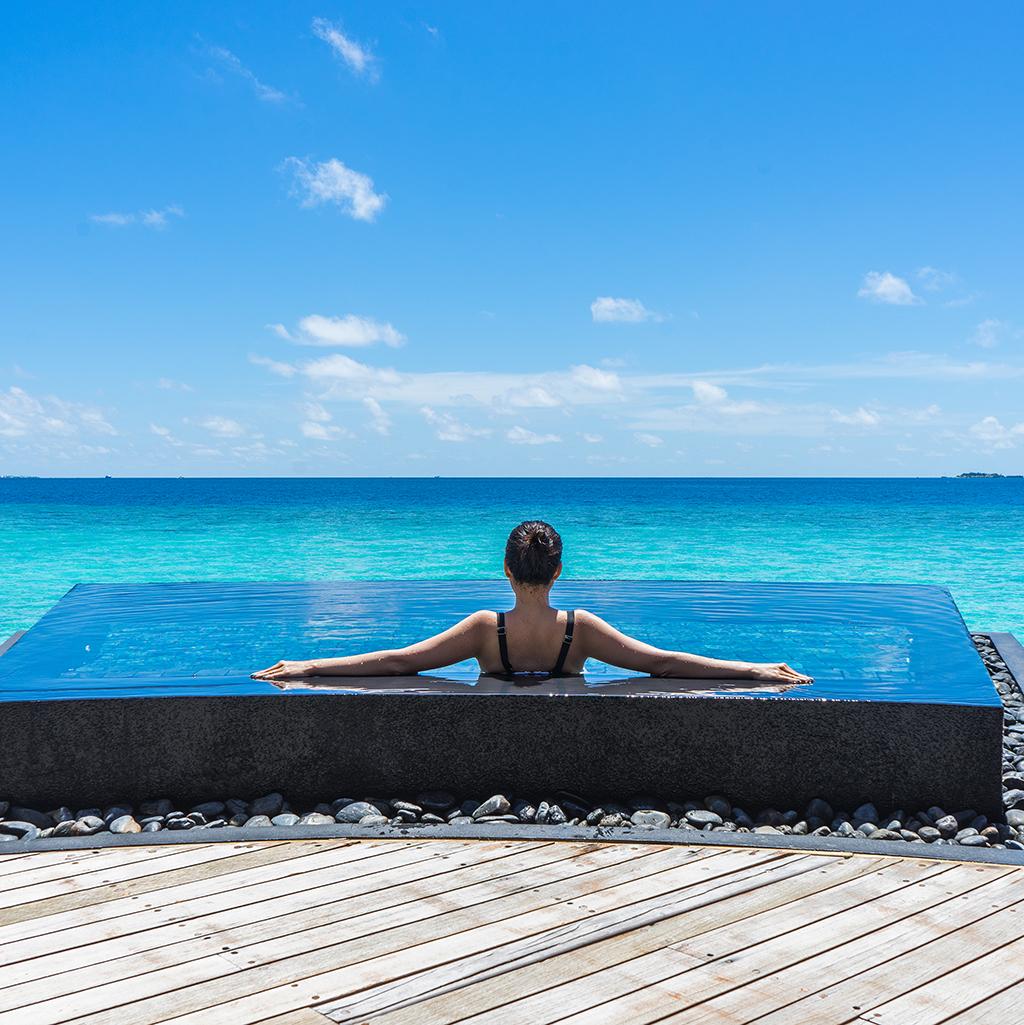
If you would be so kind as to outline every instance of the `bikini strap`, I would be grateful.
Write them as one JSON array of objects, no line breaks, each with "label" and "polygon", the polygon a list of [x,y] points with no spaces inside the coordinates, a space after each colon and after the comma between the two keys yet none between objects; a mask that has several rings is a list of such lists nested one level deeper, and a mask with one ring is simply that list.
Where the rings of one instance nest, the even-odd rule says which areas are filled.
[{"label": "bikini strap", "polygon": [[575,610],[567,610],[566,629],[559,655],[551,675],[556,676],[561,675],[564,667],[565,662],[571,646],[573,638],[575,618]]},{"label": "bikini strap", "polygon": [[499,650],[501,661],[504,669],[506,673],[512,675],[514,672],[509,661],[506,635],[505,612],[497,612],[497,631]]}]

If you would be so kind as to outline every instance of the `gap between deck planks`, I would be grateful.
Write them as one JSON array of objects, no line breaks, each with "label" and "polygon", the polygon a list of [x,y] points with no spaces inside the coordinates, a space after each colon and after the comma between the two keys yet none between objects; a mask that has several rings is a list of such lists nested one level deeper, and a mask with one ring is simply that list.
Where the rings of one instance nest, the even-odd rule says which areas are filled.
[{"label": "gap between deck planks", "polygon": [[[0,1023],[153,1023],[325,1025],[329,1020],[394,1025],[513,1023],[682,1022],[853,1022],[863,1025],[932,1025],[939,1020],[923,986],[950,992],[956,1025],[972,1025],[972,1008],[1009,1008],[1024,974],[1024,932],[1015,889],[1024,900],[1024,869],[877,857],[741,849],[508,841],[343,841],[251,843],[228,857],[167,862],[166,847],[154,848],[148,873],[139,855],[95,861],[25,863],[25,883],[8,888],[13,872],[0,878],[0,893],[26,896],[0,911],[0,971]],[[701,998],[689,1008],[678,987]],[[967,969],[975,962],[988,969],[980,979]]]}]

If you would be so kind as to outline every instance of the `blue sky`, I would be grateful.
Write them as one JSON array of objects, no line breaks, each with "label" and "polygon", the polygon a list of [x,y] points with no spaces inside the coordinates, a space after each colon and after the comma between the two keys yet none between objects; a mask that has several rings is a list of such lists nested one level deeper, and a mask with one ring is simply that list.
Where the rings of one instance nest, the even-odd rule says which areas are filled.
[{"label": "blue sky", "polygon": [[8,10],[0,50],[3,245],[0,249],[0,472],[61,475],[467,475],[908,475],[1024,469],[1024,330],[1020,14],[1017,5],[641,4],[320,4],[24,4]]}]

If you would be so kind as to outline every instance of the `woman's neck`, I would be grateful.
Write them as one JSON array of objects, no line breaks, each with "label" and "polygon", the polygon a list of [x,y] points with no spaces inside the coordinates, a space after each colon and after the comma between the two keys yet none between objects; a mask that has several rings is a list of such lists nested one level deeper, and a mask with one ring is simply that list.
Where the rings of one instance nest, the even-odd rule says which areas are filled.
[{"label": "woman's neck", "polygon": [[515,611],[527,613],[535,613],[550,609],[550,588],[537,588],[519,587],[513,589],[515,596]]}]

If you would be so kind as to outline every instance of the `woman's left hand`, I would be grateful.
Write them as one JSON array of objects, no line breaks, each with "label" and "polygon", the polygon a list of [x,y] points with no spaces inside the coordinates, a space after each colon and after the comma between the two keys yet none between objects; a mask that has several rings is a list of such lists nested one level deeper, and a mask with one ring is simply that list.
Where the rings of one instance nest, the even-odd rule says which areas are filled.
[{"label": "woman's left hand", "polygon": [[282,660],[263,670],[251,674],[251,678],[268,682],[284,690],[297,685],[295,681],[317,675],[315,662],[307,660],[292,661]]}]

